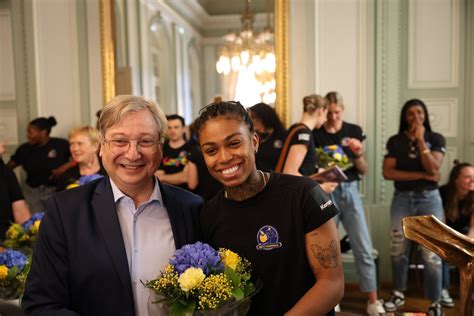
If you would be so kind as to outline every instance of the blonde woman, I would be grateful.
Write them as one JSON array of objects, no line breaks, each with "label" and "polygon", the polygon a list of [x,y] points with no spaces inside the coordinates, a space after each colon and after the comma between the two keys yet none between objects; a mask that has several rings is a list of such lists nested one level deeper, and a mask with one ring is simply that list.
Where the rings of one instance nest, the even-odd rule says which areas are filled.
[{"label": "blonde woman", "polygon": [[94,127],[88,126],[82,126],[71,130],[69,134],[69,144],[72,157],[75,163],[75,165],[67,170],[58,178],[56,190],[61,191],[65,189],[72,184],[76,184],[79,179],[83,176],[97,174],[105,175],[105,172],[101,166],[97,155],[99,147],[99,132]]}]

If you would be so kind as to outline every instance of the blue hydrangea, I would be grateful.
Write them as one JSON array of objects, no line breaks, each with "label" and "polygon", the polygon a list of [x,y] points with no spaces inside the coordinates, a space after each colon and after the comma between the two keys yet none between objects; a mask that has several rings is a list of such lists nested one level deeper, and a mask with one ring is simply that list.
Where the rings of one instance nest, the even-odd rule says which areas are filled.
[{"label": "blue hydrangea", "polygon": [[181,274],[190,267],[201,268],[206,276],[217,271],[223,271],[224,267],[222,263],[218,252],[209,245],[201,242],[197,242],[194,244],[189,244],[176,251],[174,256],[170,259],[169,263],[173,266],[178,273]]},{"label": "blue hydrangea", "polygon": [[22,253],[22,252],[11,249],[8,249],[2,253],[0,253],[0,265],[4,265],[8,267],[10,270],[13,266],[17,266],[20,271],[22,271],[27,261],[27,256]]},{"label": "blue hydrangea", "polygon": [[103,177],[103,175],[99,174],[96,173],[96,174],[87,175],[83,176],[80,177],[79,181],[79,185],[83,185],[94,180],[99,179]]},{"label": "blue hydrangea", "polygon": [[37,213],[33,214],[31,218],[22,224],[22,227],[26,230],[24,231],[29,231],[30,227],[38,220],[40,220],[41,221],[44,215],[44,212],[39,212],[41,213]]}]

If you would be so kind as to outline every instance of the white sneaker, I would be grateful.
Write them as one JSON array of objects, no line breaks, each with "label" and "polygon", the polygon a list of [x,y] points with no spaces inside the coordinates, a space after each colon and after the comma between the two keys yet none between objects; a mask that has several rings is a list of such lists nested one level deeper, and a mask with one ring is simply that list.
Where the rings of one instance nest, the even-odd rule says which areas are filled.
[{"label": "white sneaker", "polygon": [[386,312],[382,304],[381,300],[378,300],[373,303],[368,302],[367,305],[367,315],[372,316],[378,316],[381,314],[385,314]]},{"label": "white sneaker", "polygon": [[449,293],[447,289],[442,289],[440,303],[443,307],[452,307],[454,306],[454,302],[452,298],[451,298]]},{"label": "white sneaker", "polygon": [[334,311],[337,312],[341,312],[340,304],[338,304],[334,307]]}]

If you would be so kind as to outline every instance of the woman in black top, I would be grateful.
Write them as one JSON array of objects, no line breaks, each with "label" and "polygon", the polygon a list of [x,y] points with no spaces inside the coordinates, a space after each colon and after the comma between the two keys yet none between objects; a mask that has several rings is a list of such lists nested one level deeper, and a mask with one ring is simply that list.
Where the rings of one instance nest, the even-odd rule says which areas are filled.
[{"label": "woman in black top", "polygon": [[97,174],[105,175],[105,171],[102,167],[100,163],[97,155],[100,143],[99,136],[99,132],[94,127],[88,126],[82,126],[71,130],[69,134],[69,141],[72,157],[76,165],[70,168],[58,177],[56,190],[61,191],[67,188],[71,185],[79,185],[79,179],[83,176]]},{"label": "woman in black top", "polygon": [[254,131],[252,122],[247,112],[239,102],[220,102],[211,104],[202,109],[196,124],[198,139],[209,172],[217,180],[223,184],[224,189],[208,202],[201,212],[200,219],[204,240],[216,248],[224,247],[235,251],[250,261],[254,271],[253,276],[263,280],[263,288],[254,298],[248,315],[321,315],[327,313],[343,298],[343,278],[338,236],[335,224],[331,218],[337,214],[337,209],[316,183],[310,179],[257,170],[255,163],[255,153],[259,147],[258,136]]},{"label": "woman in black top", "polygon": [[[446,220],[446,224],[457,231],[474,239],[474,167],[470,164],[465,162],[461,163],[455,160],[455,164],[450,173],[448,183],[440,187],[439,189],[443,204]],[[454,306],[454,302],[450,296],[448,290],[450,285],[449,274],[449,264],[443,261],[443,273],[442,282],[443,288],[441,300],[442,305],[448,307]]]},{"label": "woman in black top", "polygon": [[264,103],[259,103],[247,109],[249,113],[254,125],[256,131],[259,137],[259,149],[256,155],[256,164],[258,169],[268,172],[275,170],[286,136],[286,131],[277,114],[274,108]]},{"label": "woman in black top", "polygon": [[[293,125],[289,128],[287,137],[290,137],[289,142],[289,149],[284,160],[281,172],[287,174],[312,177],[316,175],[319,170],[318,162],[316,152],[315,143],[312,130],[316,128],[320,128],[327,120],[328,106],[327,100],[322,96],[313,94],[303,98],[303,113],[301,121]],[[326,182],[320,184],[323,189],[326,193],[332,193],[338,184],[331,182]]]},{"label": "woman in black top", "polygon": [[[445,140],[443,136],[432,131],[426,106],[421,100],[413,99],[406,102],[401,111],[399,133],[391,137],[387,143],[387,151],[383,164],[383,175],[385,179],[394,181],[394,185],[396,190],[391,203],[391,254],[394,290],[391,297],[384,305],[386,312],[392,312],[404,304],[404,295],[402,291],[406,290],[409,259],[410,243],[403,234],[402,219],[407,216],[426,215],[434,215],[442,221],[444,217],[442,205],[437,183],[440,176],[440,169],[445,150]],[[425,266],[424,282],[426,295],[431,301],[430,314],[441,315],[441,307],[439,303],[441,296],[441,258],[425,248],[422,248],[422,255]]]},{"label": "woman in black top", "polygon": [[25,192],[25,197],[32,213],[44,211],[44,203],[46,199],[51,193],[55,191],[55,178],[71,166],[69,162],[70,154],[68,141],[64,139],[50,137],[51,128],[57,124],[56,119],[52,116],[48,118],[41,117],[32,120],[27,127],[27,137],[28,141],[19,147],[6,165],[11,169],[21,165],[24,169],[27,175]]}]

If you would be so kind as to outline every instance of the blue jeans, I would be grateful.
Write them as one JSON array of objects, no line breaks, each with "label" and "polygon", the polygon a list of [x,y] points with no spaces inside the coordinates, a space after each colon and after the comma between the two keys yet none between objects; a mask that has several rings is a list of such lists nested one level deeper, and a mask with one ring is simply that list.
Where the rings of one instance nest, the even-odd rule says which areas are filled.
[{"label": "blue jeans", "polygon": [[332,194],[332,198],[340,212],[336,220],[337,225],[341,221],[345,230],[347,233],[355,261],[356,268],[359,278],[360,283],[359,285],[362,292],[371,292],[377,290],[376,277],[376,268],[372,254],[372,244],[368,229],[363,206],[358,189],[358,181],[342,182]]},{"label": "blue jeans", "polygon": [[[402,221],[404,217],[410,216],[433,215],[444,222],[444,217],[442,203],[439,191],[437,189],[417,192],[411,191],[396,191],[393,198],[391,208],[391,251],[393,282],[395,290],[402,291],[406,290],[407,286],[407,279],[409,260],[409,254],[411,243],[403,234]],[[432,252],[421,246],[422,259],[425,267],[424,274],[425,296],[433,302],[439,301],[441,293],[442,277],[442,267],[441,258]]]}]

